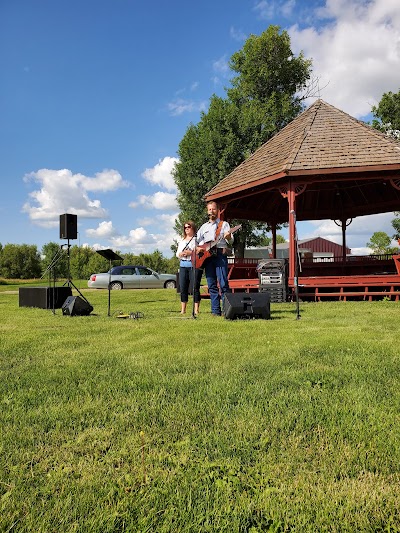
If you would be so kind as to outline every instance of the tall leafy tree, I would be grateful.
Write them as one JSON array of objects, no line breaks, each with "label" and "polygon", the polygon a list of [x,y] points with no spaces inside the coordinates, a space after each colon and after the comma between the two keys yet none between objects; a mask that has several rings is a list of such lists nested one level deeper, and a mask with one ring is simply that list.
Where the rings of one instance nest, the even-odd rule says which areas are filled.
[{"label": "tall leafy tree", "polygon": [[380,231],[374,232],[366,246],[372,249],[375,254],[389,254],[397,252],[397,248],[391,246],[391,238],[387,233]]},{"label": "tall leafy tree", "polygon": [[374,117],[372,124],[374,128],[400,139],[400,89],[398,93],[388,92],[389,93],[384,93],[378,105],[372,107],[372,113]]},{"label": "tall leafy tree", "polygon": [[396,212],[394,213],[396,217],[396,218],[393,219],[391,223],[393,228],[395,231],[395,232],[392,237],[394,239],[398,240],[400,245],[400,212]]},{"label": "tall leafy tree", "polygon": [[95,255],[99,255],[91,247],[77,246],[75,245],[70,248],[70,267],[71,277],[74,279],[88,279],[93,272],[89,268],[90,259]]},{"label": "tall leafy tree", "polygon": [[40,255],[37,249],[36,245],[30,245],[24,244],[20,245],[14,244],[7,244],[1,249],[0,258],[0,275],[5,278],[10,279],[28,279],[40,277],[41,272],[41,262]]},{"label": "tall leafy tree", "polygon": [[[182,224],[185,219],[192,219],[199,225],[205,221],[204,196],[209,190],[258,148],[302,111],[302,99],[298,94],[307,87],[311,73],[311,61],[304,58],[301,53],[296,58],[291,50],[289,35],[276,26],[271,26],[260,36],[251,35],[244,45],[243,49],[235,53],[230,60],[230,68],[236,75],[232,80],[232,86],[227,89],[227,98],[222,98],[215,95],[211,97],[208,111],[203,113],[198,124],[191,124],[180,143],[178,151],[179,161],[175,167],[174,176],[178,191],[178,203],[181,210],[175,229],[180,233]],[[264,224],[243,221],[243,229],[235,237],[235,249],[240,249],[242,255],[245,243],[255,245],[265,236],[263,229],[267,229]]]},{"label": "tall leafy tree", "polygon": [[42,246],[42,268],[43,274],[50,279],[66,278],[68,275],[68,251],[65,246],[62,247],[55,242],[49,242]]}]

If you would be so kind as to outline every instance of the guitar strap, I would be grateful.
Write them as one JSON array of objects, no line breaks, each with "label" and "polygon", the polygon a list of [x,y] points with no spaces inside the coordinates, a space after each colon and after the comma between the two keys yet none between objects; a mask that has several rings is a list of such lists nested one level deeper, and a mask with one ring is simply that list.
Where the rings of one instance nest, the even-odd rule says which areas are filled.
[{"label": "guitar strap", "polygon": [[220,220],[216,230],[215,237],[215,242],[218,238],[222,227],[223,221],[224,220]]}]

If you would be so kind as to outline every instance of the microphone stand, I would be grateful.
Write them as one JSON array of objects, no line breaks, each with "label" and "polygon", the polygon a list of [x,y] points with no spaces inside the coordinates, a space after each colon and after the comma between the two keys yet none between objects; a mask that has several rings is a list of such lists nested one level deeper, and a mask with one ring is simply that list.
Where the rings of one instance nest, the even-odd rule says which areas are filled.
[{"label": "microphone stand", "polygon": [[192,299],[192,318],[196,320],[197,317],[195,313],[195,295],[196,275],[196,269],[195,265],[196,261],[196,237],[194,240],[194,250],[193,248],[194,253],[193,258],[194,256],[194,261],[192,261],[191,271],[192,275],[192,290],[193,294]]},{"label": "microphone stand", "polygon": [[296,254],[295,261],[295,285],[296,307],[296,320],[299,320],[301,317],[300,313],[299,300],[299,285],[298,281],[299,271],[301,271],[300,259],[299,254],[298,244],[297,227],[296,213],[292,212],[294,219],[294,227],[295,249]]}]

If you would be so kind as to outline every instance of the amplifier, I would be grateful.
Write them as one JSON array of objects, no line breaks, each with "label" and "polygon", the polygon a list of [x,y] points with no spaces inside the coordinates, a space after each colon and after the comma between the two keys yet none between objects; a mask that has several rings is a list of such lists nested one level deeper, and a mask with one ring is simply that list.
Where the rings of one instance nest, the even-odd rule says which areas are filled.
[{"label": "amplifier", "polygon": [[72,288],[67,286],[65,287],[19,287],[19,307],[31,307],[47,309],[61,308],[67,298],[72,295]]}]

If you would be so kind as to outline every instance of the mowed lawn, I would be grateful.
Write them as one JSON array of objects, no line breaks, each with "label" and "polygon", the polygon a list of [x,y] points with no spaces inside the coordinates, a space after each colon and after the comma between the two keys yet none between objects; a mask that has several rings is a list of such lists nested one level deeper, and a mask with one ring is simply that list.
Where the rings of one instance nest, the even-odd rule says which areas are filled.
[{"label": "mowed lawn", "polygon": [[[0,291],[0,532],[249,532],[400,532],[400,301],[301,303],[301,320],[296,320],[295,304],[271,304],[271,320],[227,320],[210,316],[209,300],[202,301],[200,318],[180,317],[179,295],[173,290],[111,291],[111,317],[107,316],[108,291],[83,291],[95,309],[90,316],[67,317],[56,311],[18,307],[18,292]],[[119,313],[143,313],[143,319],[117,318]]]}]

